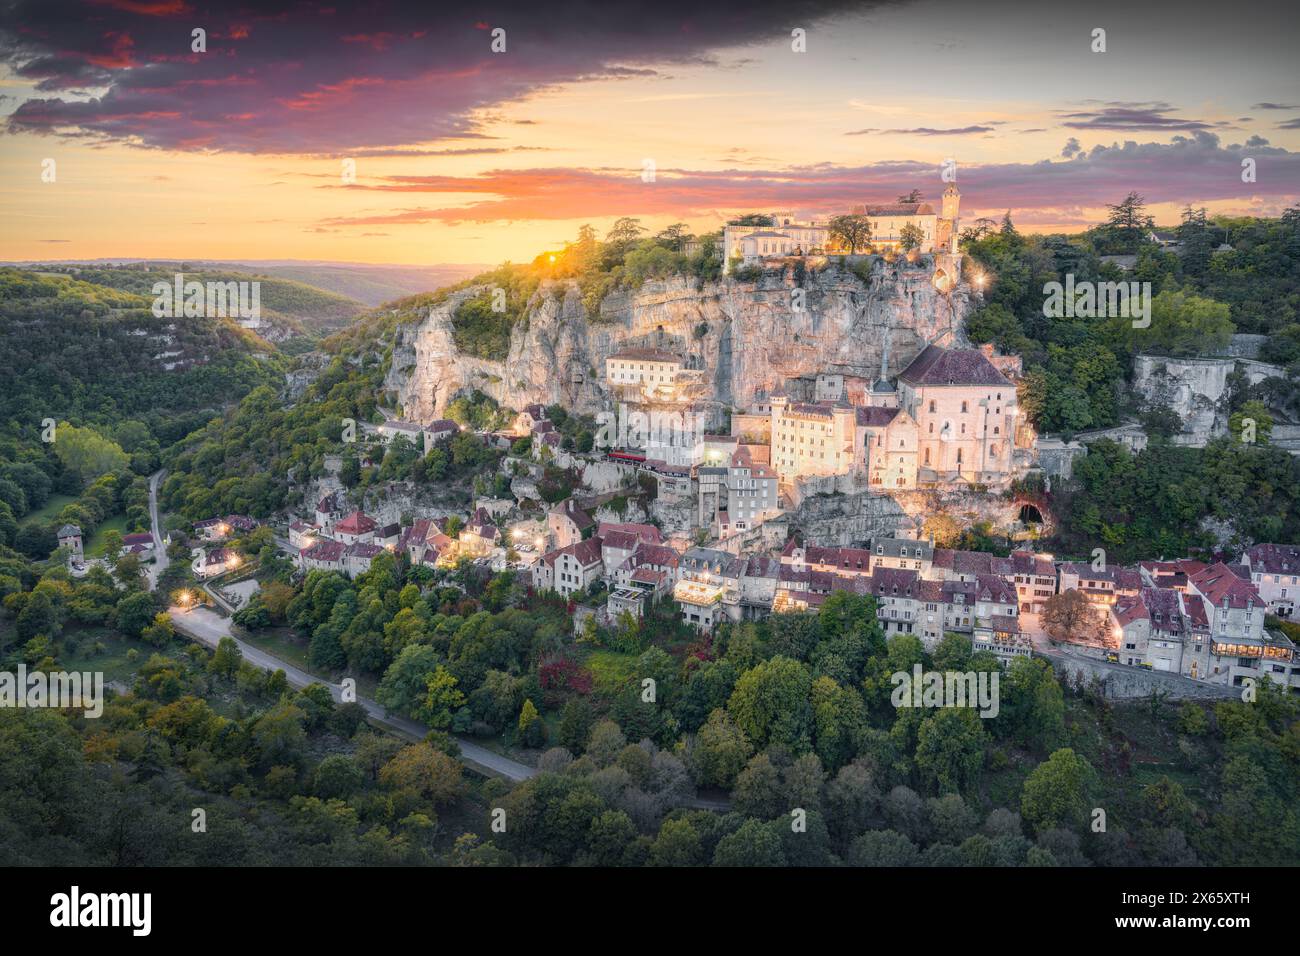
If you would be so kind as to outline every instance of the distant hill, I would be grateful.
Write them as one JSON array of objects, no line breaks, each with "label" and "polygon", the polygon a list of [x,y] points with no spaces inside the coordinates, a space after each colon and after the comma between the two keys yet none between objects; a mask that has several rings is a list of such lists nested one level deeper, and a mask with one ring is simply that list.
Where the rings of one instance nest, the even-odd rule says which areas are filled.
[{"label": "distant hill", "polygon": [[249,261],[231,264],[303,283],[353,299],[370,306],[375,306],[416,293],[433,291],[479,274],[490,267],[480,264],[451,264],[431,266],[394,266],[345,263],[277,262]]},{"label": "distant hill", "polygon": [[102,270],[147,264],[152,267],[173,268],[184,266],[186,270],[205,271],[232,271],[277,278],[306,285],[371,307],[421,292],[429,292],[474,276],[491,268],[483,264],[450,264],[425,266],[368,264],[302,260],[243,260],[225,261],[179,260],[100,259],[96,260],[64,260],[49,262],[11,263],[16,266],[51,271],[60,270],[67,266]]}]

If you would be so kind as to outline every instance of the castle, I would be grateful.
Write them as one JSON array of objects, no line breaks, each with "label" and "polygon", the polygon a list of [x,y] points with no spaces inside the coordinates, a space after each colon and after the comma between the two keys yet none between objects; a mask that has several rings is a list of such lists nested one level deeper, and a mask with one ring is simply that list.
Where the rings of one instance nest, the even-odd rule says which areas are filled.
[{"label": "castle", "polygon": [[[959,217],[960,193],[954,183],[949,183],[943,193],[938,214],[929,202],[902,202],[890,204],[857,206],[852,210],[852,214],[865,217],[870,227],[870,235],[866,242],[875,252],[896,252],[902,249],[904,229],[910,226],[919,230],[920,244],[915,250],[920,253],[934,252],[956,254]],[[734,262],[749,266],[769,257],[845,254],[850,251],[830,235],[830,221],[798,222],[779,214],[773,216],[769,225],[726,224],[723,231],[723,250],[724,272],[730,272]]]}]

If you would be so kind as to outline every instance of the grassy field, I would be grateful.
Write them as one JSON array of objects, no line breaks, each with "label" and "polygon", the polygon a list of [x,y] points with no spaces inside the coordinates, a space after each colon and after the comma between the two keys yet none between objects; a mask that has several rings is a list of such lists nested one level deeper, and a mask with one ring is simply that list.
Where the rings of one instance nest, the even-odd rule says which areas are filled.
[{"label": "grassy field", "polygon": [[632,675],[639,655],[619,652],[607,649],[594,649],[587,654],[583,663],[592,671],[594,688],[599,693],[612,693],[622,686]]},{"label": "grassy field", "polygon": [[22,524],[52,520],[65,506],[77,500],[73,495],[52,495],[42,508],[32,511],[23,519]]},{"label": "grassy field", "polygon": [[[105,684],[116,681],[130,686],[139,667],[155,652],[167,657],[178,657],[184,646],[176,643],[161,649],[149,643],[128,637],[106,628],[69,629],[61,637],[66,647],[72,639],[77,645],[76,649],[62,654],[58,661],[60,669],[71,671],[98,671],[103,673]],[[96,651],[96,645],[102,645],[103,651]]]},{"label": "grassy field", "polygon": [[107,531],[116,530],[124,536],[127,532],[127,520],[125,515],[115,515],[105,520],[95,531],[90,540],[85,546],[85,554],[90,557],[104,557],[104,537]]}]

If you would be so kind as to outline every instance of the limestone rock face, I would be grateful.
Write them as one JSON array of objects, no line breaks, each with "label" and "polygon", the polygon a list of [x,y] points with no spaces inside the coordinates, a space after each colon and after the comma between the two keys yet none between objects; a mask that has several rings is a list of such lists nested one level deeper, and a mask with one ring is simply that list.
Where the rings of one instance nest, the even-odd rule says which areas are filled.
[{"label": "limestone rock face", "polygon": [[1228,426],[1227,397],[1229,376],[1235,371],[1243,373],[1247,382],[1253,385],[1272,377],[1284,377],[1286,373],[1282,368],[1251,360],[1231,358],[1176,358],[1139,354],[1133,358],[1133,389],[1150,405],[1167,405],[1183,419],[1182,433],[1174,437],[1175,443],[1202,447],[1212,438],[1226,433]]},{"label": "limestone rock face", "polygon": [[482,288],[464,289],[431,309],[420,323],[400,327],[386,387],[395,393],[406,417],[420,422],[437,418],[456,394],[477,388],[515,410],[531,402],[559,403],[575,411],[595,413],[608,405],[603,379],[605,358],[624,347],[657,347],[685,356],[689,368],[704,370],[712,405],[744,409],[755,399],[784,386],[786,378],[826,371],[877,378],[887,340],[890,376],[895,375],[929,343],[967,345],[961,328],[971,305],[969,289],[962,283],[946,294],[935,287],[933,265],[925,258],[914,264],[874,259],[867,281],[839,268],[808,273],[798,282],[792,269],[747,282],[728,278],[705,282],[684,276],[648,281],[638,291],[613,293],[602,302],[599,320],[588,321],[576,282],[550,281],[539,287],[513,331],[505,362],[463,356],[455,347],[451,315],[463,301],[480,293]]}]

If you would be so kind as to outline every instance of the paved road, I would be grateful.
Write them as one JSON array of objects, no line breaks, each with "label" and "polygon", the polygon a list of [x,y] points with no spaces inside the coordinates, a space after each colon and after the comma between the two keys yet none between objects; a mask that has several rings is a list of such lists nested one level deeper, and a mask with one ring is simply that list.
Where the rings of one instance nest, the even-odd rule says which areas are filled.
[{"label": "paved road", "polygon": [[[174,606],[169,609],[172,621],[177,630],[214,649],[221,637],[233,637],[245,660],[265,670],[284,670],[289,684],[297,689],[317,682],[327,687],[336,701],[342,701],[342,687],[312,675],[234,636],[231,632],[230,620],[202,607],[187,610]],[[469,740],[458,738],[462,761],[481,772],[519,782],[535,775],[536,769],[489,750]],[[411,739],[422,740],[430,729],[415,721],[386,713],[383,706],[358,694],[357,701],[374,721]]]},{"label": "paved road", "polygon": [[146,567],[150,590],[155,589],[160,576],[170,564],[162,532],[157,496],[158,486],[166,471],[160,470],[149,477],[149,505],[151,521],[151,530],[154,541],[154,561]]}]

